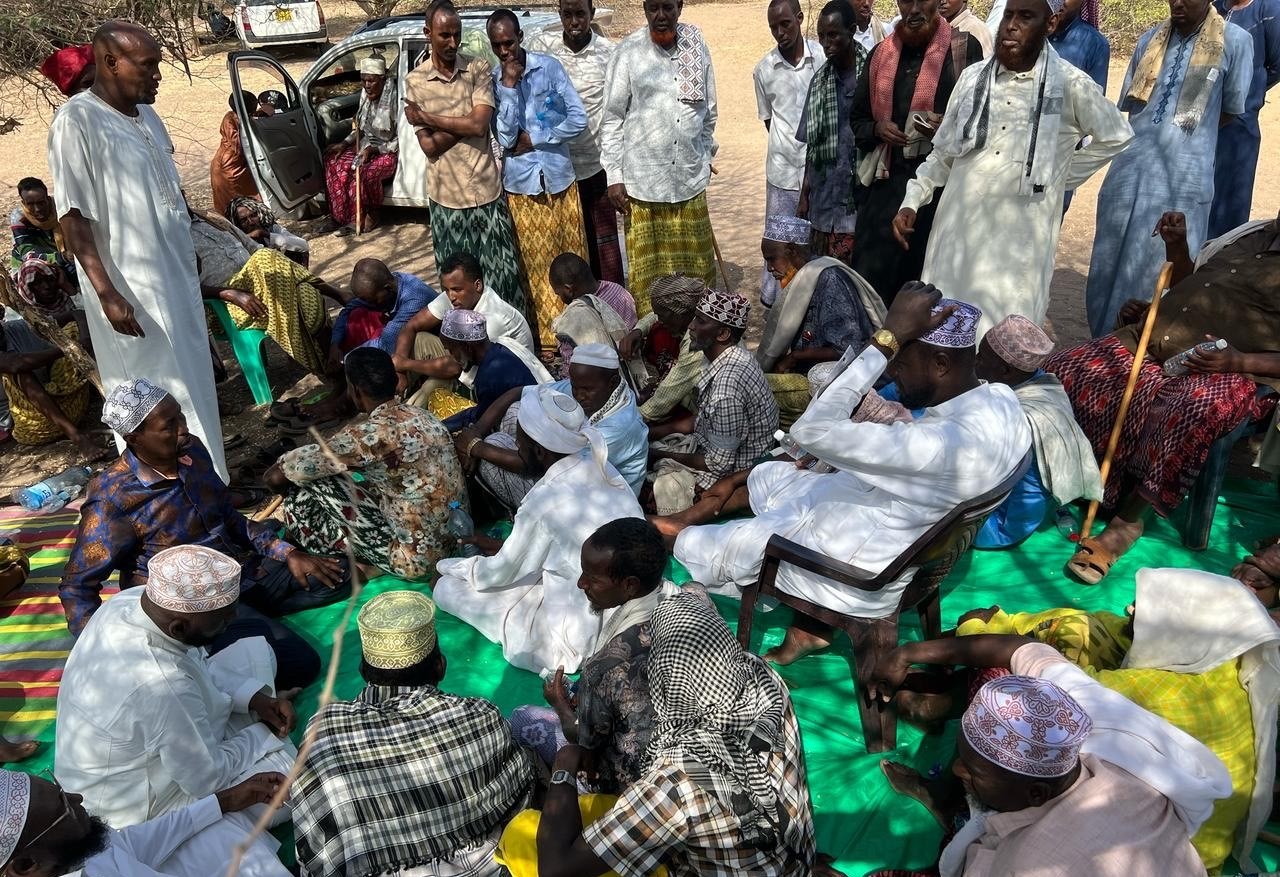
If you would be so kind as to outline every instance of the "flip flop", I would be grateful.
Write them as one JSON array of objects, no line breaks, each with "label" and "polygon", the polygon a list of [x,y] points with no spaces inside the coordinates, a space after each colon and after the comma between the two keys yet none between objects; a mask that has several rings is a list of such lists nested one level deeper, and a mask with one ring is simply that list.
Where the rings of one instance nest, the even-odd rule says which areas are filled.
[{"label": "flip flop", "polygon": [[240,447],[246,443],[246,439],[241,433],[233,433],[224,438],[224,452],[228,452]]},{"label": "flip flop", "polygon": [[1100,546],[1094,538],[1086,538],[1079,541],[1077,550],[1065,567],[1064,572],[1068,575],[1087,585],[1095,585],[1108,575],[1118,556]]},{"label": "flip flop", "polygon": [[268,411],[268,421],[285,423],[303,416],[300,400],[292,398],[276,401],[271,404]]}]

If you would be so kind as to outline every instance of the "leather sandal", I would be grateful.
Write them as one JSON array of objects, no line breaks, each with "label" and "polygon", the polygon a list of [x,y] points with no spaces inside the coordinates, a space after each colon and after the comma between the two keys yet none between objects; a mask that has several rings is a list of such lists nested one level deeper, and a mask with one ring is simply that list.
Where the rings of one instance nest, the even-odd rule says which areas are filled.
[{"label": "leather sandal", "polygon": [[1099,545],[1094,538],[1085,538],[1078,543],[1078,549],[1066,565],[1064,570],[1066,574],[1087,585],[1095,585],[1108,575],[1118,556]]}]

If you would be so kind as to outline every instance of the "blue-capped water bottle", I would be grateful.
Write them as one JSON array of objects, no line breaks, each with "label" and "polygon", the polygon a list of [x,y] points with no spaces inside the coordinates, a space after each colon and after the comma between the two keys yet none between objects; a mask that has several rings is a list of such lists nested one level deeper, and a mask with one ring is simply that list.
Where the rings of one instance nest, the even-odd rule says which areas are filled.
[{"label": "blue-capped water bottle", "polygon": [[78,497],[84,486],[92,476],[92,470],[86,466],[71,466],[57,476],[14,491],[11,497],[15,503],[19,504],[28,511],[46,513],[56,511]]}]

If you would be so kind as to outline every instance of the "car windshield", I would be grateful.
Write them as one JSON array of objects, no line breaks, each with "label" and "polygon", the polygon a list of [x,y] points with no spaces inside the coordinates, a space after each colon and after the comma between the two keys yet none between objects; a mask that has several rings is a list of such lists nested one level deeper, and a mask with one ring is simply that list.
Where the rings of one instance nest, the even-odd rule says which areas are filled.
[{"label": "car windshield", "polygon": [[374,56],[383,58],[387,69],[393,78],[397,76],[399,48],[397,42],[373,45],[365,45],[341,55],[326,66],[319,76],[314,79],[309,91],[309,99],[313,107],[333,98],[356,94],[361,89],[360,64],[364,59]]}]

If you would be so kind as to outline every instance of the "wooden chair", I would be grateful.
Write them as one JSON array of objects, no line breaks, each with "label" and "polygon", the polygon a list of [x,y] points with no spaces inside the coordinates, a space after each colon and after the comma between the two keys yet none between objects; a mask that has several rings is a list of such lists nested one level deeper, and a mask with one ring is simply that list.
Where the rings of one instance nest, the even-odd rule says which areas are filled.
[{"label": "wooden chair", "polygon": [[[775,534],[767,544],[759,580],[743,592],[737,636],[744,648],[749,648],[755,604],[764,595],[847,633],[852,644],[854,661],[853,674],[865,744],[868,752],[892,750],[896,744],[896,715],[891,706],[869,699],[866,683],[880,658],[899,645],[899,614],[913,607],[919,614],[926,639],[941,635],[939,586],[974,539],[989,514],[1001,505],[1034,462],[1034,453],[1030,451],[1010,475],[994,489],[954,509],[907,548],[878,575],[834,559]],[[846,587],[875,593],[896,581],[908,568],[917,567],[896,608],[888,617],[874,619],[845,615],[779,590],[776,585],[778,569],[785,562]]]}]

